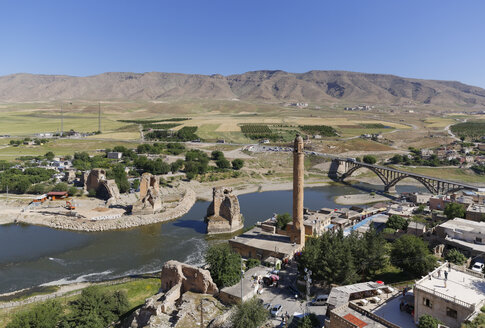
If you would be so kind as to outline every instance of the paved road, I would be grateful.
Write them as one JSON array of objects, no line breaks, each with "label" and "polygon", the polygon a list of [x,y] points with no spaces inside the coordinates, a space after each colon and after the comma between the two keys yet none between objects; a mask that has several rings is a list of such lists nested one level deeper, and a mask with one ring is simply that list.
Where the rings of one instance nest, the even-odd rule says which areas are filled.
[{"label": "paved road", "polygon": [[269,303],[273,306],[277,304],[282,305],[282,309],[277,317],[271,319],[271,323],[275,327],[281,326],[283,322],[283,316],[287,313],[290,317],[295,314],[299,314],[311,312],[317,314],[323,324],[326,310],[326,306],[311,306],[309,302],[305,301],[301,297],[295,298],[295,293],[290,286],[295,286],[297,271],[296,262],[294,262],[285,270],[280,270],[280,281],[278,287],[269,287],[264,289],[264,291],[258,298],[262,299],[264,303]]}]

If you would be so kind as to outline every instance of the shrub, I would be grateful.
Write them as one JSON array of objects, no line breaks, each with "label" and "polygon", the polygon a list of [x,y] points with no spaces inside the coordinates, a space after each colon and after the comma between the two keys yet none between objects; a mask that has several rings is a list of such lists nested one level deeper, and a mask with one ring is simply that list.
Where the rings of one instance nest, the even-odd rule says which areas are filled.
[{"label": "shrub", "polygon": [[233,285],[240,281],[241,276],[241,258],[239,254],[234,252],[228,244],[221,244],[210,247],[208,250],[205,258],[208,265],[209,263],[209,269],[212,278],[219,288],[221,288]]},{"label": "shrub", "polygon": [[234,159],[232,162],[232,168],[235,170],[240,170],[244,165],[244,161],[241,159]]},{"label": "shrub", "polygon": [[408,221],[404,218],[398,215],[394,215],[396,214],[390,216],[386,224],[386,227],[389,228],[396,230],[398,229],[401,230],[406,230],[406,229],[408,225]]},{"label": "shrub", "polygon": [[286,229],[287,224],[292,221],[292,218],[289,213],[286,213],[282,214],[278,214],[276,217],[276,225],[278,229],[282,229],[282,230]]},{"label": "shrub", "polygon": [[444,259],[455,264],[460,265],[461,265],[466,262],[467,259],[465,255],[458,250],[456,249],[450,249],[445,255]]},{"label": "shrub", "polygon": [[377,162],[377,158],[375,156],[371,155],[365,155],[363,158],[363,162],[369,164],[375,164]]},{"label": "shrub", "polygon": [[269,317],[269,313],[257,299],[254,298],[250,300],[237,305],[237,309],[231,318],[232,326],[234,328],[257,328],[261,326]]}]

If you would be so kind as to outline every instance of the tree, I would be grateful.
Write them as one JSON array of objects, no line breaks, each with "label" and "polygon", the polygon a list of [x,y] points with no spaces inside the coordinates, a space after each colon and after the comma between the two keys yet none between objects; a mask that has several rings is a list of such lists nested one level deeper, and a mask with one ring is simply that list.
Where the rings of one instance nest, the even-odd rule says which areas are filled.
[{"label": "tree", "polygon": [[[388,262],[388,245],[384,238],[374,229],[370,229],[361,237],[355,234],[358,238],[356,242],[357,244],[352,247],[352,253],[354,256],[354,261],[355,265],[361,272],[363,276],[368,277],[376,273],[380,269],[386,266]],[[354,235],[349,236],[353,237]]]},{"label": "tree", "polygon": [[419,321],[418,328],[437,328],[438,326],[441,322],[435,318],[429,315],[425,314],[419,318]]},{"label": "tree", "polygon": [[234,159],[232,162],[232,168],[235,170],[240,170],[244,165],[244,161],[241,159]]},{"label": "tree", "polygon": [[60,328],[73,328],[78,327],[103,328],[118,320],[121,315],[125,313],[128,308],[128,301],[125,292],[117,291],[111,293],[102,291],[96,287],[88,287],[82,291],[81,296],[76,300],[72,302],[71,308],[71,312],[61,321]]},{"label": "tree", "polygon": [[122,164],[118,164],[113,167],[111,171],[113,177],[115,181],[118,186],[120,192],[123,193],[127,192],[130,188],[131,184],[129,183],[125,169],[125,166]]},{"label": "tree", "polygon": [[393,214],[393,215],[390,216],[386,224],[386,227],[389,228],[396,230],[398,229],[401,230],[406,230],[406,229],[408,225],[408,221],[404,218],[398,215]]},{"label": "tree", "polygon": [[465,208],[462,204],[454,203],[448,203],[445,207],[444,212],[445,216],[449,219],[460,218],[464,218],[465,216],[465,212],[466,212]]},{"label": "tree", "polygon": [[78,191],[78,189],[76,187],[72,186],[68,188],[68,192],[69,196],[74,196]]},{"label": "tree", "polygon": [[237,305],[237,309],[231,318],[232,326],[234,328],[257,328],[261,326],[269,317],[269,313],[263,306],[261,302],[259,302],[257,298],[252,298],[252,299]]},{"label": "tree", "polygon": [[450,249],[445,255],[444,259],[455,264],[460,265],[461,265],[466,262],[467,259],[465,255],[458,250],[456,249]]},{"label": "tree", "polygon": [[250,269],[258,266],[262,264],[261,263],[260,260],[251,258],[246,261],[246,270],[248,270]]},{"label": "tree", "polygon": [[422,276],[426,274],[434,268],[436,263],[436,260],[430,253],[425,242],[421,239],[413,235],[405,235],[394,241],[392,246],[391,255],[391,263],[396,266],[417,276]]},{"label": "tree", "polygon": [[216,163],[217,167],[221,169],[226,169],[230,168],[231,164],[227,159],[223,158],[216,161]]},{"label": "tree", "polygon": [[228,244],[224,243],[210,247],[207,252],[205,258],[208,265],[209,263],[209,269],[212,278],[219,288],[221,288],[233,285],[240,281],[241,259],[240,255],[232,250]]},{"label": "tree", "polygon": [[377,158],[375,156],[371,155],[365,155],[363,158],[363,162],[369,164],[375,164],[377,162]]},{"label": "tree", "polygon": [[221,159],[224,159],[225,157],[223,152],[218,150],[214,150],[211,154],[211,159],[215,161],[217,161]]},{"label": "tree", "polygon": [[47,152],[44,156],[47,160],[51,161],[53,160],[55,156],[53,152],[51,151]]},{"label": "tree", "polygon": [[12,321],[8,324],[7,324],[6,328],[23,328],[27,327],[38,328],[48,328],[57,327],[62,311],[62,307],[59,302],[55,301],[47,301],[47,302],[36,305],[32,308],[28,310],[20,312],[14,315]]},{"label": "tree", "polygon": [[292,221],[292,218],[289,213],[284,213],[282,214],[278,214],[276,217],[276,225],[278,229],[280,229],[285,230],[288,223]]},{"label": "tree", "polygon": [[403,156],[398,154],[394,155],[390,160],[390,162],[394,164],[398,164],[402,162],[403,162]]},{"label": "tree", "polygon": [[310,313],[306,315],[300,320],[299,320],[297,328],[309,328],[320,327],[321,325],[317,317],[314,313]]},{"label": "tree", "polygon": [[184,161],[181,159],[179,159],[172,163],[171,164],[170,169],[172,173],[175,173],[179,171],[184,165]]},{"label": "tree", "polygon": [[55,191],[68,191],[69,187],[67,183],[61,182],[59,183],[58,183],[54,186],[52,190]]}]

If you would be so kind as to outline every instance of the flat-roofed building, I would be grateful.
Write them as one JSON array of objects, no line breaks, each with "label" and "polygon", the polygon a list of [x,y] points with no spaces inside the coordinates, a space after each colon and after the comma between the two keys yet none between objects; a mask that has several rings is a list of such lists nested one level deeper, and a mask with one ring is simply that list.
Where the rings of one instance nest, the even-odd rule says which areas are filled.
[{"label": "flat-roofed building", "polygon": [[329,319],[326,320],[325,327],[334,328],[387,328],[402,328],[382,318],[351,303],[340,306],[330,311]]},{"label": "flat-roofed building", "polygon": [[414,316],[415,322],[418,322],[420,317],[426,314],[430,315],[444,323],[447,326],[451,328],[460,328],[463,322],[470,320],[477,314],[485,303],[485,281],[482,274],[467,270],[457,266],[445,263],[420,280],[416,282],[414,289]]},{"label": "flat-roofed building", "polygon": [[465,218],[468,220],[479,221],[477,222],[485,221],[485,205],[482,205],[472,204],[467,207]]}]

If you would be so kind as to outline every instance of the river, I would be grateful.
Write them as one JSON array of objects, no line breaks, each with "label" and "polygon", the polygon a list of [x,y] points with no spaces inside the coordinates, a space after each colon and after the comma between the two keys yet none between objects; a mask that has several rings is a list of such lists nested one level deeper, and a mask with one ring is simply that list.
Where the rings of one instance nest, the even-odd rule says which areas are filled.
[{"label": "river", "polygon": [[[135,228],[126,230],[90,233],[58,230],[45,227],[13,224],[0,226],[0,293],[26,288],[43,284],[52,285],[75,282],[100,280],[149,272],[159,271],[165,261],[173,259],[196,265],[203,263],[204,254],[211,241],[205,234],[204,218],[209,202],[199,200],[186,215],[174,221]],[[268,218],[274,213],[291,212],[292,202],[292,191],[270,191],[266,192],[239,195],[241,211],[244,215],[246,227]],[[305,207],[312,209],[343,207],[332,201],[335,196],[364,192],[349,186],[341,185],[331,185],[323,187],[305,189]],[[398,186],[398,192],[419,190],[420,188],[408,186]]]}]

